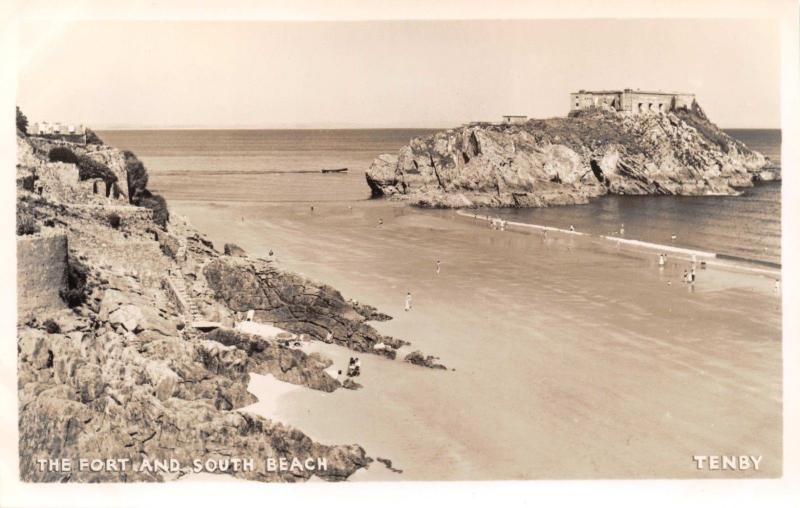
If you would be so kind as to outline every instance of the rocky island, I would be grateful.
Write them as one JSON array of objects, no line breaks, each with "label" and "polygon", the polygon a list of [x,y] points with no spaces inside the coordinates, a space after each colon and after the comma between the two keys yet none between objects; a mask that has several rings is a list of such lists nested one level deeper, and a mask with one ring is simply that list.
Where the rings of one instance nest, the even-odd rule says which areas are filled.
[{"label": "rocky island", "polygon": [[[326,392],[357,387],[356,383],[341,382],[326,372],[333,362],[319,354],[303,352],[302,341],[318,340],[393,359],[405,341],[379,334],[368,321],[391,319],[370,306],[347,300],[335,289],[277,269],[270,260],[249,257],[241,248],[227,244],[223,253],[183,219],[170,216],[165,200],[147,190],[147,171],[133,153],[111,148],[90,131],[78,136],[28,135],[18,113],[17,148],[18,368],[20,474],[23,481],[65,482],[132,481],[164,481],[188,474],[193,461],[253,458],[253,469],[222,471],[244,479],[291,482],[307,480],[314,475],[326,480],[343,480],[373,462],[362,447],[354,444],[329,446],[316,443],[301,431],[239,409],[257,401],[247,389],[250,373],[271,374],[283,381]],[[69,459],[121,459],[130,462],[178,460],[178,471],[161,471],[144,468],[88,470],[42,468],[42,461]],[[324,460],[326,469],[269,470],[267,459]],[[260,333],[259,328],[284,330],[276,334]]]},{"label": "rocky island", "polygon": [[[568,117],[495,124],[475,123],[414,139],[396,155],[386,154],[375,158],[365,176],[374,198],[387,197],[426,207],[451,208],[482,207],[538,207],[587,203],[589,199],[606,194],[655,195],[735,195],[738,188],[752,186],[754,182],[780,179],[780,171],[762,155],[729,136],[709,120],[697,102],[678,102],[649,104],[653,108],[646,111],[632,111],[628,97],[637,93],[626,92],[572,94],[576,101]],[[581,102],[584,96],[594,100],[585,108]]]}]

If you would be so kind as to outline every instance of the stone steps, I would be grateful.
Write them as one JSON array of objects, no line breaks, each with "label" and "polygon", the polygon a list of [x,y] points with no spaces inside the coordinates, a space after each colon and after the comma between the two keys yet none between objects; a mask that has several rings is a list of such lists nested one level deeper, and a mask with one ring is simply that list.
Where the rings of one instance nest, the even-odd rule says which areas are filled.
[{"label": "stone steps", "polygon": [[177,274],[170,275],[170,281],[179,298],[184,305],[187,316],[190,322],[201,320],[202,316],[199,306],[190,296],[185,283],[182,273],[178,272]]}]

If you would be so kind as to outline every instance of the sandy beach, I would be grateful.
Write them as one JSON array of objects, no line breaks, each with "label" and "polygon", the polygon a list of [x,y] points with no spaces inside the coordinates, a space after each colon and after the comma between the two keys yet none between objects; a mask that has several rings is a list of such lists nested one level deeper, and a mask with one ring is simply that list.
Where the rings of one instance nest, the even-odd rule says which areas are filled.
[{"label": "sandy beach", "polygon": [[[781,474],[781,309],[772,274],[713,267],[698,271],[698,281],[692,288],[679,281],[689,262],[672,255],[665,269],[659,269],[654,252],[573,235],[543,235],[494,230],[449,211],[421,211],[383,202],[329,203],[310,208],[299,204],[235,204],[170,201],[173,212],[185,215],[216,243],[235,242],[257,257],[273,250],[279,266],[331,284],[348,297],[373,304],[396,319],[377,325],[381,332],[412,341],[413,347],[438,356],[452,371],[434,371],[362,353],[362,390],[325,393],[300,388],[279,394],[273,414],[276,419],[299,428],[321,442],[360,443],[372,457],[388,457],[403,474],[392,473],[378,463],[352,480],[404,479],[671,478],[750,476],[773,477]],[[698,472],[691,456],[698,454],[747,454],[764,456],[759,472]],[[312,346],[335,360],[335,366],[344,369],[350,350],[316,343]],[[252,386],[262,400],[270,400],[275,384],[254,380]],[[413,310],[403,312],[405,291],[413,294]],[[435,275],[435,259],[441,259],[441,274]]]}]

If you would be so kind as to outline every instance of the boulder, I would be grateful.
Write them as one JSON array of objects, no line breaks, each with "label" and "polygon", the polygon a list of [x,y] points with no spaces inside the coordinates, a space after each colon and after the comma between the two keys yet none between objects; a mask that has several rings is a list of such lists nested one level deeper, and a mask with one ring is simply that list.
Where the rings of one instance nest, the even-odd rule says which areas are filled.
[{"label": "boulder", "polygon": [[246,256],[246,251],[237,245],[232,243],[225,243],[224,246],[224,254],[229,256],[242,257]]},{"label": "boulder", "polygon": [[419,351],[415,351],[408,354],[403,360],[412,364],[429,368],[436,369],[446,370],[446,367],[438,362],[439,358],[431,355],[425,356]]},{"label": "boulder", "polygon": [[180,380],[177,374],[172,370],[163,362],[152,361],[147,363],[145,370],[146,375],[149,383],[153,386],[155,395],[159,400],[164,401],[173,396],[176,392]]},{"label": "boulder", "polygon": [[142,325],[144,321],[144,316],[141,310],[134,305],[127,304],[119,307],[109,314],[108,322],[114,325],[120,325],[127,331],[135,333],[142,330]]}]

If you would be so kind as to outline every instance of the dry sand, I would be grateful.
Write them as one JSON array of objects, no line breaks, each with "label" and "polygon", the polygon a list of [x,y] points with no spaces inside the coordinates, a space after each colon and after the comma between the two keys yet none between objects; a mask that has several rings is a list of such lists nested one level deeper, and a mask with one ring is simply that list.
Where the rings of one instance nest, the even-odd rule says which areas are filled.
[{"label": "dry sand", "polygon": [[[220,247],[224,241],[237,243],[256,256],[275,249],[279,265],[332,285],[349,297],[374,305],[396,319],[375,325],[381,332],[407,339],[427,354],[434,354],[455,371],[435,371],[362,353],[361,391],[339,390],[331,394],[304,389],[287,390],[265,413],[299,428],[321,443],[360,443],[372,457],[389,457],[404,473],[395,475],[378,463],[353,479],[456,480],[460,479],[776,477],[781,473],[781,310],[772,275],[713,267],[698,271],[698,282],[690,289],[678,279],[689,263],[673,258],[662,271],[653,253],[590,238],[491,231],[483,224],[459,217],[453,212],[418,211],[381,202],[319,204],[312,215],[307,204],[262,205],[169,202],[173,211],[185,215]],[[763,455],[759,472],[698,471],[692,459],[695,454]],[[339,347],[313,344],[343,368],[352,352]],[[273,384],[255,381],[251,387],[264,401],[275,395]],[[405,291],[412,291],[415,307],[408,314],[402,310]],[[441,275],[435,275],[435,259],[442,259]]]}]

